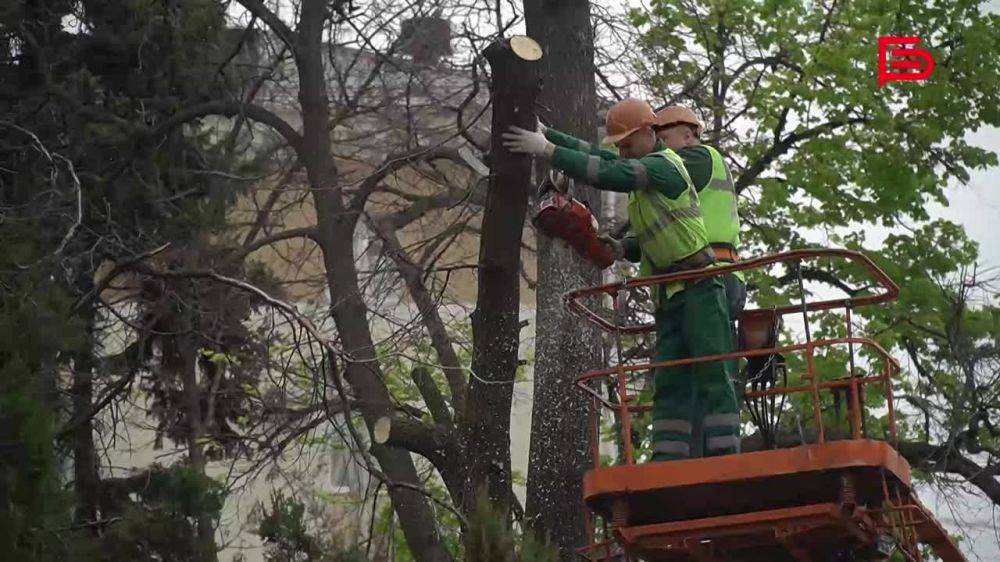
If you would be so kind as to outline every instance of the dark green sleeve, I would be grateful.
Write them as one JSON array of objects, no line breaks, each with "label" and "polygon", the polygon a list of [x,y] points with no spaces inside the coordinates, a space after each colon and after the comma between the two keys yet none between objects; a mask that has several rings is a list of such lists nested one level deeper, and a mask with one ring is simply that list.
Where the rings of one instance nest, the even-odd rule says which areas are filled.
[{"label": "dark green sleeve", "polygon": [[698,145],[680,149],[677,152],[684,162],[686,168],[693,184],[699,192],[708,184],[712,176],[712,159],[711,154],[705,146]]},{"label": "dark green sleeve", "polygon": [[649,155],[640,159],[622,159],[608,160],[592,155],[562,147],[556,147],[552,156],[552,165],[575,178],[586,182],[597,189],[619,192],[627,192],[647,188],[657,189],[671,198],[675,198],[682,194],[687,187],[685,179],[671,163],[661,156]]},{"label": "dark green sleeve", "polygon": [[624,258],[631,262],[638,263],[641,259],[641,250],[637,238],[633,236],[629,236],[621,240],[624,250]]},{"label": "dark green sleeve", "polygon": [[603,159],[613,160],[619,159],[619,155],[613,151],[603,149],[599,146],[577,138],[573,136],[551,128],[547,128],[545,135],[547,140],[558,146],[601,157]]}]

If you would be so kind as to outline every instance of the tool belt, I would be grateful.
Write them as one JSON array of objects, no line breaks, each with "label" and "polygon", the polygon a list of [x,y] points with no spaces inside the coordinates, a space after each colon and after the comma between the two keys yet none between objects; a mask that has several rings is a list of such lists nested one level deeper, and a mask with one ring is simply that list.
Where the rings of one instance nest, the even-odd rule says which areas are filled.
[{"label": "tool belt", "polygon": [[707,246],[685,258],[676,261],[657,273],[676,273],[679,271],[685,271],[707,267],[715,263],[715,255],[713,255],[711,247]]},{"label": "tool belt", "polygon": [[[665,268],[654,268],[653,275],[660,275],[705,268],[715,263],[716,259],[710,246],[705,246],[700,250],[691,255],[676,262]],[[662,284],[655,286],[652,290],[654,301],[667,302],[666,294],[667,286]],[[702,279],[679,281],[678,283],[685,289],[702,282],[712,279],[712,277],[700,278]]]},{"label": "tool belt", "polygon": [[707,246],[687,257],[679,260],[664,268],[656,268],[653,273],[659,275],[677,273],[677,272],[703,268],[715,263],[716,259],[710,247]]},{"label": "tool belt", "polygon": [[727,243],[712,243],[710,246],[716,260],[722,262],[733,263],[740,262],[739,257],[735,247]]}]

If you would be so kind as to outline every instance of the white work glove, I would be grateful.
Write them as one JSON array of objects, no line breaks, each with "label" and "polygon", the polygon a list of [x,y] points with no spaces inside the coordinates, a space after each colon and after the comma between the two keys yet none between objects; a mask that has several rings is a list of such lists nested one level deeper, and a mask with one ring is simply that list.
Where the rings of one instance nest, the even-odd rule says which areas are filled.
[{"label": "white work glove", "polygon": [[544,136],[547,132],[548,128],[540,119],[536,118],[536,131]]},{"label": "white work glove", "polygon": [[543,134],[536,131],[528,131],[515,126],[510,126],[509,131],[502,134],[503,146],[508,150],[515,153],[521,153],[550,158],[556,146],[547,140]]},{"label": "white work glove", "polygon": [[601,235],[597,238],[608,247],[612,255],[616,261],[624,258],[625,251],[624,250],[624,246],[622,242],[608,235]]}]

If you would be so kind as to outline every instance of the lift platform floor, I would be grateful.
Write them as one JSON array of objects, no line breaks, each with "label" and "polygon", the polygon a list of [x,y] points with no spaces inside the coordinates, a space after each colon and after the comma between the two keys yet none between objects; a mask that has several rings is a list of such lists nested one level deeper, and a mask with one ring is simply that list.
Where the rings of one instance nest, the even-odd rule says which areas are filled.
[{"label": "lift platform floor", "polygon": [[[612,522],[620,542],[642,560],[679,562],[708,560],[752,562],[761,561],[864,560],[841,556],[860,556],[888,534],[887,521],[907,521],[899,527],[915,535],[919,541],[930,545],[946,562],[960,562],[965,560],[946,534],[911,493],[909,464],[887,443],[871,440],[846,440],[782,449],[690,460],[609,467],[591,470],[584,477],[584,497],[588,506]],[[886,501],[886,492],[906,508],[894,510]]]},{"label": "lift platform floor", "polygon": [[833,502],[838,501],[841,477],[850,473],[855,479],[859,503],[880,506],[883,495],[882,482],[883,470],[888,482],[908,488],[910,483],[910,469],[908,464],[887,442],[871,440],[843,440],[798,447],[678,461],[615,466],[588,471],[584,477],[584,498],[589,507],[610,518],[613,504],[624,502],[628,509],[628,525],[640,525]]}]

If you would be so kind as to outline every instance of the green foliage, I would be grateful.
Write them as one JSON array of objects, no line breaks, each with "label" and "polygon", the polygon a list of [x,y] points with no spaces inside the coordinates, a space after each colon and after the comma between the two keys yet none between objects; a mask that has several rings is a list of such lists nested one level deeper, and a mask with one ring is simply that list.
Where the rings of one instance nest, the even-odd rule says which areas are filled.
[{"label": "green foliage", "polygon": [[[442,369],[436,368],[438,356],[428,340],[416,337],[415,341],[408,341],[403,345],[396,341],[385,341],[377,344],[377,351],[385,378],[386,384],[393,396],[402,401],[416,405],[422,403],[422,398],[410,375],[415,368],[420,367],[428,368],[432,378],[443,395],[449,402],[448,384]],[[472,341],[471,322],[463,322],[450,326],[454,342]],[[460,365],[471,365],[471,350],[466,346],[456,344],[455,349]],[[526,364],[519,364],[516,373],[517,380],[524,380]],[[406,350],[405,354],[398,353],[401,348]]]},{"label": "green foliage", "polygon": [[102,538],[102,555],[104,560],[125,561],[140,561],[154,559],[177,562],[202,559],[210,553],[201,552],[202,544],[197,539],[197,518],[207,515],[212,521],[218,522],[226,494],[218,482],[183,465],[176,465],[166,468],[155,465],[147,471],[130,479],[131,496],[116,497],[121,517]]},{"label": "green foliage", "polygon": [[[191,560],[198,554],[191,550],[194,519],[217,516],[223,500],[217,484],[179,468],[151,470],[141,488],[103,498],[98,522],[72,520],[73,495],[62,476],[70,472],[65,436],[56,439],[70,415],[65,399],[69,358],[75,353],[101,354],[82,336],[99,329],[72,304],[93,285],[97,268],[107,260],[123,260],[171,241],[176,248],[219,232],[226,209],[248,185],[210,173],[219,168],[238,174],[253,172],[252,164],[242,160],[243,147],[215,141],[209,134],[208,124],[194,121],[181,128],[164,126],[176,112],[221,91],[225,8],[214,0],[182,0],[167,3],[129,0],[117,2],[78,2],[6,3],[0,9],[0,250],[0,448],[0,553],[33,559]],[[233,317],[226,317],[212,334],[231,344]],[[219,415],[224,421],[248,412],[221,399]],[[217,292],[204,291],[217,308],[239,302]],[[95,371],[95,390],[106,390],[112,373]],[[106,477],[99,492],[104,496],[122,483]],[[212,351],[232,357],[234,345]],[[247,306],[233,306],[233,314],[247,312]]]},{"label": "green foliage", "polygon": [[[649,11],[634,11],[632,20],[644,30],[639,75],[649,77],[650,87],[665,98],[687,84],[685,103],[693,103],[728,128],[709,132],[709,141],[722,145],[729,155],[749,166],[762,160],[764,173],[751,178],[743,212],[756,225],[745,232],[746,241],[759,249],[775,250],[804,245],[806,229],[852,229],[849,245],[868,246],[862,224],[897,227],[926,221],[929,202],[946,202],[944,189],[949,180],[967,181],[969,171],[997,164],[995,153],[966,144],[965,134],[984,125],[1000,125],[1000,90],[993,79],[1000,67],[1000,37],[986,30],[1000,27],[1000,17],[987,12],[982,1],[972,0],[930,3],[884,0],[839,3],[834,7],[794,0],[734,0],[692,5],[674,0],[655,0]],[[874,37],[899,34],[920,36],[938,61],[935,72],[926,83],[902,82],[878,88]],[[924,238],[915,232],[904,235],[924,253],[964,244],[964,240]],[[964,254],[951,257],[945,251],[945,261],[953,270]],[[718,142],[718,134],[740,139],[740,143]],[[730,120],[742,115],[740,131]],[[718,73],[702,72],[712,65]]]},{"label": "green foliage", "polygon": [[[26,387],[0,396],[0,550],[12,556],[34,560],[57,560],[66,554],[52,541],[49,535],[53,529],[65,527],[70,521],[71,497],[61,490],[58,475],[58,464],[51,447],[52,433],[51,409],[40,400],[31,398],[32,391]],[[66,541],[73,541],[67,532]]]},{"label": "green foliage", "polygon": [[[530,532],[520,533],[510,527],[510,515],[495,511],[485,494],[480,494],[474,514],[469,518],[469,528],[461,532],[460,522],[452,511],[442,509],[437,512],[437,524],[443,540],[450,552],[455,553],[456,558],[468,562],[554,562],[559,559],[556,550],[549,545],[536,539]],[[410,562],[414,559],[405,541],[402,531],[395,523],[391,505],[385,503],[378,515],[375,530],[379,536],[392,536],[394,560],[398,562]],[[428,492],[445,501],[446,491],[432,480],[425,484]]]},{"label": "green foliage", "polygon": [[[143,324],[148,326],[148,346],[158,345],[160,355],[146,354],[147,365],[159,367],[145,370],[141,380],[150,408],[150,415],[165,429],[161,432],[177,444],[186,440],[190,426],[184,397],[185,383],[181,374],[189,346],[195,352],[199,389],[216,389],[212,423],[206,425],[205,450],[209,458],[248,452],[240,440],[240,430],[256,423],[256,387],[268,364],[268,336],[249,328],[251,315],[259,303],[248,293],[211,280],[176,279],[145,283],[143,291],[136,300]],[[214,244],[192,242],[185,251],[175,251],[161,261],[163,268],[187,270],[211,269],[225,275],[242,277],[263,287],[269,287],[270,278],[261,275],[259,282],[253,271],[226,260],[226,250]]]},{"label": "green foliage", "polygon": [[315,539],[308,534],[304,519],[305,505],[291,498],[287,498],[279,491],[272,491],[271,510],[264,510],[257,533],[271,547],[267,559],[277,562],[292,561],[301,558],[305,560],[317,560],[323,554]]},{"label": "green foliage", "polygon": [[488,500],[483,494],[477,502],[477,510],[468,530],[467,547],[465,559],[469,562],[513,562],[515,558],[515,538],[509,527],[506,514],[499,514],[492,511]]},{"label": "green foliage", "polygon": [[257,533],[269,547],[265,557],[270,562],[363,562],[365,558],[363,552],[355,548],[343,549],[328,541],[324,541],[309,533],[307,526],[305,505],[297,499],[284,496],[280,491],[272,491],[271,507],[260,506],[261,518]]},{"label": "green foliage", "polygon": [[[57,384],[58,369],[62,365],[61,354],[79,346],[78,327],[70,312],[71,302],[57,284],[34,271],[17,268],[13,261],[23,259],[28,263],[38,259],[37,249],[18,244],[19,234],[0,226],[0,246],[11,252],[0,252],[0,551],[12,557],[39,561],[65,559],[68,550],[82,549],[84,545],[78,532],[67,530],[71,520],[72,496],[62,490],[60,460],[52,446],[56,426]],[[51,535],[58,528],[64,542],[53,541]]]}]

